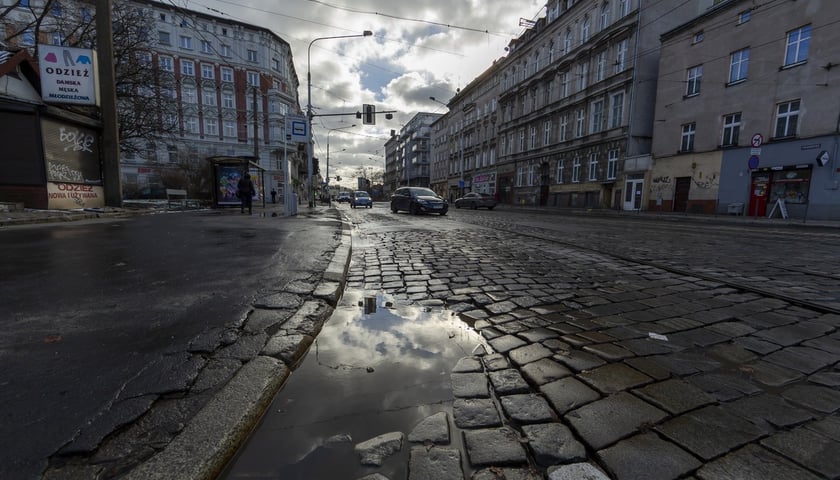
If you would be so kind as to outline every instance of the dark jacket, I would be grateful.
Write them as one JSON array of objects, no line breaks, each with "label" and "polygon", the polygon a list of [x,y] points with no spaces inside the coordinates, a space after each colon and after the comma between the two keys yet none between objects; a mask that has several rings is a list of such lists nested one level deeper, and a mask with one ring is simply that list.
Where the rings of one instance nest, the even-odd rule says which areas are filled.
[{"label": "dark jacket", "polygon": [[254,184],[250,178],[246,178],[242,177],[239,181],[237,186],[238,192],[240,198],[252,198],[255,192]]}]

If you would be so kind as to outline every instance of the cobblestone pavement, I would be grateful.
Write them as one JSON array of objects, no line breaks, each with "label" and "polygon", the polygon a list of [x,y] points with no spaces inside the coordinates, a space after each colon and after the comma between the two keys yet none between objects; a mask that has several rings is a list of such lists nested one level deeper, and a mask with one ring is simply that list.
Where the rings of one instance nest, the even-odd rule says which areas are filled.
[{"label": "cobblestone pavement", "polygon": [[651,227],[638,223],[581,224],[576,221],[506,215],[453,213],[445,218],[396,215],[374,211],[347,213],[354,226],[353,253],[347,288],[383,291],[411,302],[435,300],[473,325],[487,341],[486,351],[461,359],[451,376],[454,398],[450,422],[454,431],[463,438],[464,452],[448,443],[429,440],[411,444],[410,479],[456,479],[471,475],[476,479],[661,479],[840,478],[840,331],[837,232],[752,230],[737,226],[713,227]]}]

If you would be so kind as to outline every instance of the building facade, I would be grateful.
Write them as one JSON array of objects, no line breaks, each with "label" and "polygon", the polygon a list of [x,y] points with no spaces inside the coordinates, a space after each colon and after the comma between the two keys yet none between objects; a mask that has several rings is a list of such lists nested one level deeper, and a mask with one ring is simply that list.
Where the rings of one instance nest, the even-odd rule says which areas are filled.
[{"label": "building facade", "polygon": [[410,186],[431,187],[431,124],[441,116],[441,114],[421,112],[414,115],[401,129],[399,133],[395,132],[385,145],[386,161],[385,181],[389,192],[393,192],[400,186]]},{"label": "building facade", "polygon": [[212,156],[249,157],[266,172],[264,192],[275,189],[280,199],[284,197],[283,170],[284,158],[292,162],[291,177],[300,189],[296,192],[303,198],[307,165],[298,151],[298,145],[287,141],[285,125],[286,114],[301,114],[297,93],[299,85],[289,44],[269,30],[223,18],[192,11],[170,4],[145,0],[130,0],[134,4],[150,12],[155,23],[149,27],[153,52],[151,62],[153,67],[174,76],[174,91],[170,92],[178,107],[178,130],[175,134],[176,141],[150,139],[139,155],[122,157],[121,162],[124,189],[160,184],[162,172],[185,163],[199,166]]},{"label": "building facade", "polygon": [[647,202],[648,208],[666,211],[709,213],[740,213],[754,216],[781,215],[784,202],[784,213],[792,218],[840,219],[840,163],[837,159],[840,128],[840,74],[837,59],[840,31],[833,26],[840,20],[840,4],[828,0],[767,2],[759,5],[747,0],[721,1],[712,9],[663,35],[656,107],[653,150],[654,162]]}]

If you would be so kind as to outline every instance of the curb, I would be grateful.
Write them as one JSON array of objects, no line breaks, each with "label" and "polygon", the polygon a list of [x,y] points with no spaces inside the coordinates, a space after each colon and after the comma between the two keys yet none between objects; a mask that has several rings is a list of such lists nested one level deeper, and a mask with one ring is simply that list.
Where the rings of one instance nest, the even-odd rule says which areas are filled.
[{"label": "curb", "polygon": [[[186,426],[169,444],[146,461],[133,468],[124,478],[130,480],[162,480],[176,477],[186,480],[212,480],[220,474],[236,453],[240,445],[249,435],[275,396],[282,388],[297,363],[290,369],[281,360],[263,355],[259,355],[241,367],[231,380],[199,410]],[[333,308],[340,297],[345,285],[345,275],[349,267],[352,245],[349,224],[342,219],[340,242],[321,281],[314,291],[314,296],[328,302]],[[308,344],[298,360],[302,359],[308,349]],[[308,301],[298,311],[306,310]]]}]

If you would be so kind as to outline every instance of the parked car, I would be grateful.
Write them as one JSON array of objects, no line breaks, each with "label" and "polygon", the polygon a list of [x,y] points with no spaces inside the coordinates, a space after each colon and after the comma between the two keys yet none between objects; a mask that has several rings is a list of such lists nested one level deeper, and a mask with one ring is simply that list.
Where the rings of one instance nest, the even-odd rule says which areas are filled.
[{"label": "parked car", "polygon": [[364,207],[368,208],[372,208],[372,200],[368,193],[364,191],[357,191],[353,193],[351,198],[350,203],[351,208]]},{"label": "parked car", "polygon": [[448,210],[448,203],[442,198],[430,189],[421,187],[400,187],[395,191],[391,197],[390,206],[392,212],[396,213],[401,210],[410,212],[415,215],[421,213],[437,213],[444,216]]},{"label": "parked car", "polygon": [[348,192],[340,192],[338,196],[338,200],[336,200],[340,203],[345,202],[350,202],[350,193]]},{"label": "parked car", "polygon": [[455,200],[454,204],[456,208],[470,208],[474,209],[481,208],[486,208],[491,211],[498,203],[494,197],[488,194],[475,192],[471,192],[466,194],[462,197]]}]

